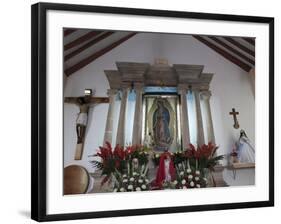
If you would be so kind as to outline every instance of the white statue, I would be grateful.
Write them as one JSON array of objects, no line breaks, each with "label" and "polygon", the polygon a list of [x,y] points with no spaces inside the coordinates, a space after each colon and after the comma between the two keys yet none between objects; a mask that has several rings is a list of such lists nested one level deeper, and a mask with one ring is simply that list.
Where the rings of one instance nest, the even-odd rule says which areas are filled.
[{"label": "white statue", "polygon": [[238,159],[240,163],[255,163],[255,150],[251,142],[247,136],[244,130],[241,129],[240,134],[239,140],[236,143],[237,151],[238,155]]}]

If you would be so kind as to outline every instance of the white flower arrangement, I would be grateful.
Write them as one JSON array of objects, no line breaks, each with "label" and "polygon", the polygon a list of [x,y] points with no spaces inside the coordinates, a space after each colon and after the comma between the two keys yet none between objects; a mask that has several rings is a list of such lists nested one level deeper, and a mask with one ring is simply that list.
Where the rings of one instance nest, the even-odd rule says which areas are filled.
[{"label": "white flower arrangement", "polygon": [[142,184],[144,185],[141,185],[141,188],[144,190],[147,188],[146,185]]},{"label": "white flower arrangement", "polygon": [[177,177],[170,185],[166,185],[169,187],[170,186],[173,188],[179,189],[194,188],[199,188],[206,187],[207,185],[207,180],[203,175],[205,174],[199,171],[201,170],[192,170],[188,164],[180,163],[176,168],[177,173]]},{"label": "white flower arrangement", "polygon": [[126,174],[117,173],[118,175],[116,179],[115,180],[114,188],[112,190],[115,192],[123,192],[142,191],[149,190],[150,188],[150,184],[149,186],[150,181],[147,177],[148,167],[147,165],[143,165],[139,167],[137,168],[139,169],[132,168],[134,169],[128,169]]},{"label": "white flower arrangement", "polygon": [[194,187],[194,185],[195,185],[193,181],[192,181],[188,184],[192,187]]}]

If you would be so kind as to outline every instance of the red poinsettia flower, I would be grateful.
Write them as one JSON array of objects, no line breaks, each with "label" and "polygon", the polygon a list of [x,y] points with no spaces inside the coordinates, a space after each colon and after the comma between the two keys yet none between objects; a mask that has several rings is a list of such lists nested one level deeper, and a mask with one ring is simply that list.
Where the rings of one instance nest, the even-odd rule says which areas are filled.
[{"label": "red poinsettia flower", "polygon": [[104,165],[106,166],[106,161],[113,156],[112,148],[110,143],[108,141],[107,143],[106,141],[105,146],[102,147],[101,145],[99,148],[100,149],[95,156],[97,156],[101,158]]},{"label": "red poinsettia flower", "polygon": [[214,144],[210,142],[209,141],[208,145],[203,145],[202,148],[202,155],[207,158],[210,158],[214,156],[218,148],[219,147]]},{"label": "red poinsettia flower", "polygon": [[125,152],[127,157],[128,156],[129,156],[137,150],[135,149],[137,149],[135,145],[131,145],[133,146],[127,146]]},{"label": "red poinsettia flower", "polygon": [[121,147],[118,145],[116,145],[116,146],[113,153],[114,156],[121,160],[124,160],[125,158],[125,153],[123,147]]},{"label": "red poinsettia flower", "polygon": [[184,156],[188,158],[191,158],[195,156],[196,152],[195,146],[193,144],[189,144],[189,148],[184,152]]}]

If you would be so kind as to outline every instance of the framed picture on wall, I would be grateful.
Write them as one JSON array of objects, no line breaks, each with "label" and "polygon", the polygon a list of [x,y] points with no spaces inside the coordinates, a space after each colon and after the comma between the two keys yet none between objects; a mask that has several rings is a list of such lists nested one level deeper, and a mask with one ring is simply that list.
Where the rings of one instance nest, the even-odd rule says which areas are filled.
[{"label": "framed picture on wall", "polygon": [[32,220],[44,221],[170,213],[270,206],[274,205],[274,52],[274,18],[157,10],[46,3],[32,5]]}]

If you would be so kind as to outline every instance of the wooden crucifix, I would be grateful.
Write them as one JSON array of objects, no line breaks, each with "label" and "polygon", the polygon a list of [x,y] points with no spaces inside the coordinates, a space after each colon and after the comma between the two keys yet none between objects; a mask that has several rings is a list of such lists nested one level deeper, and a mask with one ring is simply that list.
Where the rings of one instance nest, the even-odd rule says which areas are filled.
[{"label": "wooden crucifix", "polygon": [[232,107],[232,111],[228,113],[231,115],[233,115],[234,123],[233,127],[236,129],[238,129],[240,127],[238,121],[237,116],[239,113],[240,112],[236,112],[234,107],[233,109]]},{"label": "wooden crucifix", "polygon": [[84,141],[88,119],[88,114],[90,106],[95,104],[104,103],[108,103],[110,98],[106,97],[94,97],[92,96],[92,92],[90,89],[86,89],[85,92],[85,96],[77,97],[65,97],[64,100],[65,103],[69,103],[74,104],[78,106],[80,110],[76,120],[76,126],[77,142],[75,154],[75,160],[81,160],[83,152]]}]

